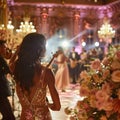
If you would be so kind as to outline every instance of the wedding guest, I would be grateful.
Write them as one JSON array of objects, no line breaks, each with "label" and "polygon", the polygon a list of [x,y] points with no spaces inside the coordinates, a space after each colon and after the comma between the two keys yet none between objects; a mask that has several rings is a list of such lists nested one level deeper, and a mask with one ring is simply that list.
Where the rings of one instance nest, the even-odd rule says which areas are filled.
[{"label": "wedding guest", "polygon": [[80,58],[79,54],[75,51],[75,47],[72,47],[72,51],[70,52],[69,57],[70,62],[69,67],[70,76],[72,80],[72,83],[75,84],[76,84],[77,80],[78,80],[80,68],[79,63]]},{"label": "wedding guest", "polygon": [[88,59],[88,55],[86,50],[84,49],[83,49],[80,55],[80,61],[81,59],[80,66],[80,72],[85,71],[83,70],[87,70],[86,64],[87,66],[88,62],[87,64]]},{"label": "wedding guest", "polygon": [[8,80],[6,76],[8,75],[6,74],[11,74],[11,72],[7,63],[5,59],[6,53],[6,49],[7,49],[5,45],[6,41],[2,40],[0,40],[0,111],[2,115],[2,120],[15,120],[15,118],[12,110],[11,105],[8,99],[9,96],[11,96],[11,93],[9,84]]},{"label": "wedding guest", "polygon": [[102,50],[103,49],[99,47],[98,50],[98,58],[101,60],[103,60],[104,56],[104,51]]},{"label": "wedding guest", "polygon": [[[16,89],[19,100],[22,107],[22,111],[21,115],[20,120],[52,120],[49,108],[54,111],[59,111],[61,107],[59,96],[57,91],[55,87],[55,80],[54,76],[50,68],[44,67],[41,63],[41,59],[45,56],[46,46],[45,48],[46,42],[45,38],[42,34],[34,33],[30,33],[24,37],[22,42],[20,46],[14,55],[11,59],[11,61],[10,65],[13,72],[14,77],[16,84]],[[47,87],[50,92],[51,97],[53,102],[51,103],[49,103],[49,101],[46,96],[47,91]]]},{"label": "wedding guest", "polygon": [[59,90],[62,90],[62,92],[66,92],[65,91],[69,86],[70,83],[69,72],[67,64],[67,57],[65,55],[62,47],[58,47],[58,49],[60,52],[60,53],[55,61],[55,62],[58,66],[58,69],[55,75],[56,84],[56,88]]}]

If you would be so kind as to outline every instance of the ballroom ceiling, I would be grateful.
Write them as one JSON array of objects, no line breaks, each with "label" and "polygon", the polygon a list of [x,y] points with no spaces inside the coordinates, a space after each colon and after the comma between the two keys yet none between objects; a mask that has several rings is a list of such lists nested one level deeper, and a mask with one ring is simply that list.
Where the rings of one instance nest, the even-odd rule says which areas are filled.
[{"label": "ballroom ceiling", "polygon": [[[73,13],[74,14],[77,12],[81,17],[96,18],[100,19],[106,16],[110,18],[114,18],[117,20],[116,18],[120,16],[120,0],[7,0],[8,2],[8,4],[13,16],[25,16],[25,14],[28,14],[30,16],[38,16],[44,12],[45,12],[51,16],[66,16],[73,17]],[[31,12],[28,12],[29,11]]]},{"label": "ballroom ceiling", "polygon": [[26,19],[28,16],[35,26],[37,31],[44,34],[49,37],[53,35],[57,31],[64,28],[68,31],[68,36],[71,38],[76,35],[81,31],[87,28],[91,29],[95,28],[96,30],[99,29],[103,22],[104,18],[107,18],[111,24],[115,29],[120,29],[120,0],[7,0],[9,8],[10,14],[8,17],[13,21],[15,28],[18,28],[21,21],[24,21],[25,17]]},{"label": "ballroom ceiling", "polygon": [[63,4],[75,4],[80,5],[78,4],[83,5],[103,5],[110,4],[114,2],[120,1],[120,0],[12,0],[16,3],[22,3],[20,2],[25,3],[39,3],[37,4],[42,3],[48,3]]},{"label": "ballroom ceiling", "polygon": [[[77,15],[84,19],[87,19],[87,21],[93,22],[92,25],[94,22],[96,20],[101,19],[105,17],[106,15],[109,19],[110,18],[117,23],[120,21],[116,18],[119,18],[120,14],[120,0],[7,0],[9,4],[9,7],[11,12],[11,16],[13,16],[22,19],[23,16],[27,15],[35,18],[45,13],[46,14],[50,17],[56,16],[59,17],[59,16],[63,18],[67,17],[71,17],[71,19],[74,15],[75,14],[79,14]],[[28,12],[29,11],[31,12]]]}]

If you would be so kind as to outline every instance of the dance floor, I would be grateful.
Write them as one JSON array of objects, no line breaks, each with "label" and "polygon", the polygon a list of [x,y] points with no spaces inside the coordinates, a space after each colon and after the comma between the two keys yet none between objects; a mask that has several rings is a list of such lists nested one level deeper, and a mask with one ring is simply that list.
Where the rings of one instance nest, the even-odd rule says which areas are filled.
[{"label": "dance floor", "polygon": [[[80,88],[79,84],[74,84],[76,85],[71,84],[69,88],[64,92],[58,91],[59,93],[61,104],[61,110],[59,111],[51,111],[51,113],[53,120],[69,120],[69,116],[66,115],[64,111],[65,108],[68,107],[74,107],[77,101],[81,99],[82,99],[79,95],[79,86]],[[20,115],[21,107],[19,104],[19,100],[18,102],[16,95],[15,97],[15,101],[14,101],[15,103],[14,108],[15,106],[14,114],[15,112],[16,120],[19,120],[20,116],[19,118]],[[48,93],[47,97],[48,96],[49,101],[51,101],[51,99]]]},{"label": "dance floor", "polygon": [[56,111],[51,111],[53,120],[69,120],[69,116],[66,115],[64,111],[65,108],[68,107],[74,107],[75,106],[77,101],[81,99],[82,99],[79,95],[79,86],[80,88],[79,84],[74,84],[76,85],[71,84],[70,86],[66,91],[66,92],[57,91],[59,92],[59,93],[61,104],[62,106],[60,111],[54,112]]}]

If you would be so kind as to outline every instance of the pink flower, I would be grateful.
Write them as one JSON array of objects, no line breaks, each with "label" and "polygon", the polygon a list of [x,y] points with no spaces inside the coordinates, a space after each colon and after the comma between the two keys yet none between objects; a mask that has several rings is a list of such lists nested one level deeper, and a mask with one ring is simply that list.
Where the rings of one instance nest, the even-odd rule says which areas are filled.
[{"label": "pink flower", "polygon": [[94,107],[92,108],[96,107],[96,101],[95,103],[96,99],[94,95],[93,95],[91,96],[90,97],[89,102],[91,107]]},{"label": "pink flower", "polygon": [[117,58],[120,60],[120,51],[119,49],[116,53]]},{"label": "pink flower", "polygon": [[108,94],[107,94],[105,90],[103,91],[104,90],[99,90],[96,94],[96,99],[97,99],[96,103],[96,107],[100,110],[103,110],[101,109],[108,111],[112,110],[113,108],[112,100],[108,99],[110,98]]},{"label": "pink flower", "polygon": [[113,105],[112,101],[108,101],[110,100],[106,101],[96,101],[96,108],[99,110],[111,111],[113,109]]},{"label": "pink flower", "polygon": [[[91,62],[91,66],[90,66],[89,70],[81,72],[80,76],[83,80],[80,85],[80,96],[84,96],[85,98],[81,101],[77,103],[76,110],[77,110],[76,117],[77,119],[86,120],[92,120],[97,119],[101,120],[114,119],[120,120],[120,90],[119,86],[120,80],[120,44],[119,47],[113,47],[111,46],[109,50],[109,54],[106,54],[105,58],[103,59],[102,64],[99,59],[95,59],[97,60]],[[94,109],[96,109],[96,113],[95,111],[92,115],[88,113]],[[105,114],[98,115],[101,110],[104,111]],[[117,118],[114,118],[113,114],[115,114],[115,117]]]},{"label": "pink flower", "polygon": [[100,70],[101,64],[99,59],[96,59],[96,60],[92,62],[91,67],[92,69],[96,70]]},{"label": "pink flower", "polygon": [[102,85],[102,91],[104,91],[108,94],[112,93],[111,92],[110,84],[106,82],[104,82],[106,83]]},{"label": "pink flower", "polygon": [[80,96],[82,97],[90,95],[89,94],[89,90],[87,86],[81,86],[80,89]]},{"label": "pink flower", "polygon": [[102,64],[106,66],[110,63],[110,62],[109,58],[105,57],[102,61]]},{"label": "pink flower", "polygon": [[93,96],[95,96],[97,89],[96,88],[92,88],[90,91],[91,96],[95,95]]},{"label": "pink flower", "polygon": [[98,110],[102,110],[104,106],[104,102],[100,101],[96,101],[96,107]]},{"label": "pink flower", "polygon": [[106,92],[107,91],[100,90],[98,91],[97,91],[95,95],[96,95],[96,99],[99,101],[103,102],[107,100],[108,100],[109,96]]},{"label": "pink flower", "polygon": [[111,80],[112,78],[112,81],[116,82],[120,82],[120,70],[117,70],[113,72],[111,76],[112,76]]},{"label": "pink flower", "polygon": [[114,98],[113,105],[113,110],[114,112],[118,112],[120,115],[120,100],[116,98],[115,100]]},{"label": "pink flower", "polygon": [[113,70],[120,69],[120,62],[118,60],[114,60],[111,65],[111,69]]},{"label": "pink flower", "polygon": [[89,105],[86,103],[84,103],[83,106],[85,110],[88,110],[89,109]]},{"label": "pink flower", "polygon": [[103,75],[102,78],[105,79],[110,75],[110,70],[106,69],[103,71]]},{"label": "pink flower", "polygon": [[106,111],[111,111],[113,108],[113,100],[111,100],[109,99],[108,101],[104,102],[104,107],[102,108]]},{"label": "pink flower", "polygon": [[95,82],[102,82],[100,78],[97,74],[93,74],[93,76],[92,76]]},{"label": "pink flower", "polygon": [[87,72],[87,70],[86,72],[85,70],[80,73],[80,78],[83,79],[87,78],[89,76]]}]

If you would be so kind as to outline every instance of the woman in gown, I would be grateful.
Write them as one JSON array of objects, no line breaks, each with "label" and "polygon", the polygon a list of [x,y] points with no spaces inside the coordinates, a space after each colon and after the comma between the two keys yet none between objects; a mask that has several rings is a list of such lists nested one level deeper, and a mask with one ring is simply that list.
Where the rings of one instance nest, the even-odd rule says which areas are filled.
[{"label": "woman in gown", "polygon": [[[41,61],[41,58],[43,58],[45,54],[45,49],[46,51],[45,45],[46,41],[44,36],[40,34],[36,33],[31,33],[27,35],[26,35],[23,40],[20,46],[16,52],[13,56],[10,61],[10,67],[13,72],[14,78],[16,82],[16,90],[20,103],[22,107],[22,111],[20,120],[52,120],[49,109],[56,111],[59,111],[61,107],[59,98],[58,93],[55,87],[55,80],[54,76],[52,72],[49,68],[43,66],[40,61]],[[49,102],[46,96],[46,90],[48,86],[53,103],[49,103]]]},{"label": "woman in gown", "polygon": [[64,53],[62,48],[60,47],[59,46],[58,50],[61,51],[59,55],[58,56],[55,61],[57,64],[58,65],[58,69],[55,75],[55,81],[56,79],[55,85],[56,83],[56,87],[58,90],[62,90],[62,92],[65,92],[65,89],[68,88],[70,83],[69,72],[67,64],[67,58]]}]

